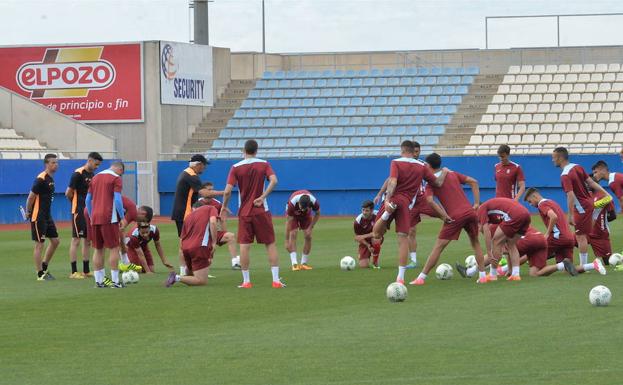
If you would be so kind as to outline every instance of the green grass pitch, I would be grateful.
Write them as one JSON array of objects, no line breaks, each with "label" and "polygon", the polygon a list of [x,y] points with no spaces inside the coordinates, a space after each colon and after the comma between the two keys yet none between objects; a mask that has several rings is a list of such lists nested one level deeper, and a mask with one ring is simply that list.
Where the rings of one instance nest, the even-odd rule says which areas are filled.
[{"label": "green grass pitch", "polygon": [[[343,255],[356,255],[356,245],[352,239],[352,219],[321,219],[315,231],[312,258],[313,271],[289,272],[289,259],[283,247],[283,220],[275,220],[283,277],[288,286],[285,290],[270,289],[270,273],[263,247],[253,248],[251,277],[255,287],[251,290],[237,290],[241,273],[230,270],[226,250],[221,247],[216,254],[212,272],[216,277],[204,288],[190,288],[180,284],[166,290],[162,285],[166,272],[155,255],[158,274],[122,290],[96,290],[92,280],[69,281],[68,247],[70,231],[61,231],[61,246],[49,269],[58,279],[52,282],[36,282],[32,266],[32,243],[27,232],[0,232],[0,256],[2,263],[0,286],[0,384],[20,385],[35,384],[288,384],[532,384],[622,384],[623,370],[619,357],[623,349],[623,336],[618,329],[623,315],[623,273],[610,272],[605,278],[594,272],[574,278],[558,273],[546,278],[529,278],[524,267],[522,283],[498,282],[480,286],[457,275],[447,282],[430,277],[424,287],[409,287],[408,300],[394,305],[385,299],[385,287],[396,277],[396,241],[393,231],[387,236],[381,255],[382,270],[339,271],[338,262]],[[418,227],[419,259],[422,265],[442,223],[436,220],[426,220]],[[589,289],[603,283],[613,291],[613,301],[608,308],[594,308],[588,302]],[[441,259],[452,264],[471,253],[464,234],[459,242],[451,244]],[[160,225],[166,253],[174,261],[176,246],[174,225]],[[621,220],[612,224],[614,251],[623,248]],[[407,271],[408,280],[414,279],[420,269]],[[532,220],[542,229],[539,217]]]}]

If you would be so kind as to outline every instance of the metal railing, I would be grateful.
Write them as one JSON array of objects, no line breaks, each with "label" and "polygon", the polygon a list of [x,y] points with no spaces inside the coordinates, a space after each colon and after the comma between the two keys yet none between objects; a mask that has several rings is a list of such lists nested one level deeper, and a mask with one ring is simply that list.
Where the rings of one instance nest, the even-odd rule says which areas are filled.
[{"label": "metal railing", "polygon": [[[62,159],[70,158],[77,159],[86,159],[88,155],[91,151],[71,151],[55,149],[25,149],[21,150],[15,149],[0,149],[0,159],[11,159],[32,160],[43,159],[45,154],[55,154]],[[118,151],[97,151],[106,159],[116,159]],[[36,154],[39,157],[35,157]]]}]

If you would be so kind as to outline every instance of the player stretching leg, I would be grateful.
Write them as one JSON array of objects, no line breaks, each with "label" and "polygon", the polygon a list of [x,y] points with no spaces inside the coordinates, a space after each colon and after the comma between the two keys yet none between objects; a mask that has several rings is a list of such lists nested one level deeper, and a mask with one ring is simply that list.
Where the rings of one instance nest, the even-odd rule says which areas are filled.
[{"label": "player stretching leg", "polygon": [[[462,229],[466,232],[470,240],[471,245],[474,251],[479,269],[479,276],[478,283],[487,283],[484,265],[484,259],[478,236],[478,219],[476,214],[479,204],[480,194],[478,182],[474,178],[455,172],[448,172],[442,187],[432,187],[433,195],[437,197],[445,212],[444,222],[434,246],[421,273],[409,284],[416,285],[423,285],[431,269],[435,267],[442,252],[452,240],[458,240]],[[442,160],[438,154],[432,152],[426,159],[436,176],[440,176]],[[463,189],[464,184],[470,185],[474,199],[473,206],[469,201]],[[433,196],[427,198],[429,203],[433,202]]]},{"label": "player stretching leg", "polygon": [[[367,200],[362,203],[362,212],[355,219],[353,224],[355,236],[354,239],[359,244],[358,253],[360,267],[365,268],[371,267],[375,269],[380,269],[378,261],[383,240],[381,237],[380,242],[374,239],[373,234],[373,228],[376,218],[376,213],[374,210],[374,202]],[[372,264],[370,264],[370,257],[372,257]]]},{"label": "player stretching leg", "polygon": [[410,205],[413,201],[423,180],[438,186],[442,185],[448,170],[444,168],[437,179],[429,168],[424,162],[413,158],[414,152],[414,144],[407,140],[401,143],[401,157],[391,161],[390,172],[385,203],[377,215],[377,220],[373,227],[374,237],[379,243],[387,229],[387,224],[394,218],[396,222],[396,232],[398,237],[399,253],[399,264],[396,282],[404,283],[404,276],[408,259],[409,248],[408,235],[410,228]]},{"label": "player stretching leg", "polygon": [[[313,229],[320,217],[320,205],[318,200],[308,190],[298,190],[291,195],[286,206],[286,219],[285,246],[290,256],[293,271],[306,270],[310,270],[313,268],[308,264],[308,260],[312,245],[312,235]],[[300,264],[298,264],[297,257],[297,234],[299,229],[303,231],[305,240]],[[314,212],[313,218],[311,212]]]}]

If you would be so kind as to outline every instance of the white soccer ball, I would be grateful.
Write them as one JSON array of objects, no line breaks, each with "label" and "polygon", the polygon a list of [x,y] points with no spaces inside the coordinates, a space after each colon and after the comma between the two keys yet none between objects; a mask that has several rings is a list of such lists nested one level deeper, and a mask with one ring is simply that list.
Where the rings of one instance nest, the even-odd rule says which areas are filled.
[{"label": "white soccer ball", "polygon": [[465,260],[465,264],[466,268],[471,268],[476,266],[477,264],[476,258],[475,255],[469,255]]},{"label": "white soccer ball", "polygon": [[594,306],[608,306],[611,300],[612,296],[611,291],[606,287],[602,285],[599,285],[591,289],[589,293],[589,299],[590,303]]},{"label": "white soccer ball", "polygon": [[443,263],[436,268],[436,278],[442,280],[448,280],[452,278],[453,276],[453,270],[452,266],[446,263]]},{"label": "white soccer ball", "polygon": [[131,283],[135,284],[139,282],[139,273],[135,271],[130,271],[126,273],[130,273],[130,283]]},{"label": "white soccer ball", "polygon": [[123,283],[124,284],[126,285],[132,283],[132,274],[130,273],[136,273],[133,271],[122,272],[121,278]]},{"label": "white soccer ball", "polygon": [[356,262],[355,259],[350,256],[344,256],[340,261],[340,266],[341,270],[348,271],[354,270],[356,266]]},{"label": "white soccer ball", "polygon": [[621,254],[617,253],[613,253],[609,258],[608,261],[610,266],[614,267],[622,263],[623,263],[623,257]]},{"label": "white soccer ball", "polygon": [[386,290],[386,296],[390,302],[402,302],[406,300],[408,292],[407,287],[403,284],[396,282],[392,282],[394,283],[389,284]]}]

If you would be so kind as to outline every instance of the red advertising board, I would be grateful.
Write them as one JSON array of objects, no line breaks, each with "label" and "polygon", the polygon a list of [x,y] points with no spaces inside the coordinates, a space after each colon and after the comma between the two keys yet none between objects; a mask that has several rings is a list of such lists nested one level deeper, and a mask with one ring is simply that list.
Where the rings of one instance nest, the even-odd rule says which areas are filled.
[{"label": "red advertising board", "polygon": [[45,46],[0,48],[0,85],[59,112],[78,120],[90,122],[130,122],[143,121],[143,99],[142,44],[138,43],[129,44],[102,44],[67,46]]}]

